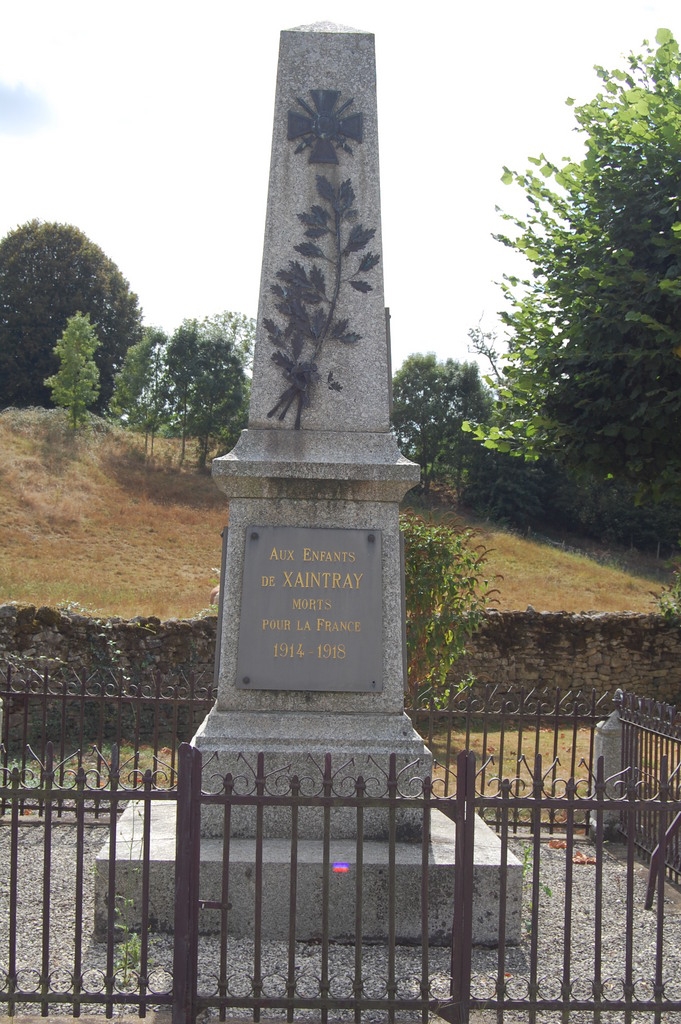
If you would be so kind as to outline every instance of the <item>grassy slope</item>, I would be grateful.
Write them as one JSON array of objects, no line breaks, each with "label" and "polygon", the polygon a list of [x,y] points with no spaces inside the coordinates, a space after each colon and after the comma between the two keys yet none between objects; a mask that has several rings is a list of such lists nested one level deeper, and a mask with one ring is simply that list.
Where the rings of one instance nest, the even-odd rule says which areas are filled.
[{"label": "grassy slope", "polygon": [[[157,440],[154,461],[145,462],[142,440],[122,431],[101,429],[73,438],[60,411],[33,411],[0,413],[0,445],[4,454],[0,465],[0,602],[13,601],[55,606],[71,602],[91,612],[106,615],[156,615],[161,618],[193,616],[206,608],[220,558],[220,532],[227,520],[226,501],[208,476],[178,469],[178,443]],[[524,608],[530,603],[538,610],[655,610],[650,591],[659,590],[659,581],[596,564],[590,559],[529,542],[504,531],[481,528],[481,540],[490,549],[489,573],[502,575],[498,608]]]}]

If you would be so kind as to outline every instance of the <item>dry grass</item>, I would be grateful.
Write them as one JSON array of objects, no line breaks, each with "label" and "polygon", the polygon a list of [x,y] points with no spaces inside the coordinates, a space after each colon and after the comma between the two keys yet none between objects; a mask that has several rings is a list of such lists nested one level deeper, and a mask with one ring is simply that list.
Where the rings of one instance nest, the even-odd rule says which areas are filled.
[{"label": "dry grass", "polygon": [[[179,441],[156,440],[154,460],[145,460],[143,439],[94,419],[90,430],[73,435],[61,410],[7,410],[0,415],[0,443],[4,455],[0,467],[0,520],[3,529],[0,550],[0,603],[9,601],[54,606],[71,604],[98,615],[189,617],[205,611],[216,578],[213,569],[220,564],[221,530],[227,521],[227,502],[207,474],[179,468]],[[480,537],[490,550],[490,574],[501,574],[498,608],[524,608],[530,603],[538,610],[655,610],[650,591],[660,589],[661,581],[633,575],[493,529],[483,529]]]},{"label": "dry grass", "polygon": [[4,452],[0,475],[0,517],[3,527],[0,555],[0,600],[55,606],[73,604],[97,615],[188,617],[205,610],[215,578],[213,567],[220,565],[220,533],[227,520],[227,502],[207,475],[178,469],[178,442],[157,441],[153,461],[144,462],[143,441],[121,430],[101,428],[73,437],[60,411],[35,410],[0,414],[0,443]]},{"label": "dry grass", "polygon": [[453,725],[449,739],[446,728],[442,728],[434,735],[431,749],[438,762],[443,765],[448,764],[455,767],[456,757],[461,750],[468,749],[475,751],[478,768],[489,758],[489,766],[486,773],[489,777],[497,775],[512,778],[518,776],[527,780],[533,772],[536,754],[541,754],[543,770],[547,771],[557,759],[558,765],[556,772],[562,777],[570,774],[573,769],[576,777],[580,775],[579,767],[582,762],[590,763],[590,733],[588,729],[573,729],[567,726],[555,730],[553,725],[541,728],[538,733],[527,728],[520,738],[513,728],[513,723],[506,723],[503,736],[498,726],[485,730],[485,723],[481,718],[472,722],[468,746],[466,746],[466,730]]},{"label": "dry grass", "polygon": [[[594,611],[606,612],[627,611],[650,613],[656,610],[654,595],[671,579],[671,572],[651,560],[647,562],[632,557],[632,567],[601,564],[592,557],[568,552],[547,544],[532,542],[509,532],[483,525],[479,529],[480,539],[489,550],[487,565],[492,574],[500,574],[503,578],[499,584],[500,600],[498,607],[506,609],[524,609],[530,604],[538,611],[564,611],[571,612]],[[623,564],[626,556],[620,555]]]}]

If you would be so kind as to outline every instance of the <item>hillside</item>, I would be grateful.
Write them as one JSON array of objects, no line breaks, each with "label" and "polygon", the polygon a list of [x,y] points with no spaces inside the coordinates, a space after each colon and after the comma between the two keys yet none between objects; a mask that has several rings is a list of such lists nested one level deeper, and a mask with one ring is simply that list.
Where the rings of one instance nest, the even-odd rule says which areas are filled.
[{"label": "hillside", "polygon": [[[227,503],[208,475],[179,467],[179,441],[157,439],[153,461],[145,459],[143,439],[95,419],[89,432],[72,437],[62,411],[33,410],[0,412],[0,520],[3,529],[0,550],[0,604],[11,601],[54,606],[70,604],[97,615],[190,617],[205,610],[216,578],[214,570],[220,563],[221,531],[227,520]],[[539,610],[653,611],[652,593],[662,586],[652,567],[632,573],[553,547],[482,526],[478,527],[482,544],[491,549],[488,560],[491,575],[500,574],[498,608],[523,610],[529,603]]]}]

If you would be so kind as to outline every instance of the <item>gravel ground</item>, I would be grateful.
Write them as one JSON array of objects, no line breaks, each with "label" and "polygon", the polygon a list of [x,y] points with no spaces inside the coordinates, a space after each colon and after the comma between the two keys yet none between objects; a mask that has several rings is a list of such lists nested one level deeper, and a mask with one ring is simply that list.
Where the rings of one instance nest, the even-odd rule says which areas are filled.
[{"label": "gravel ground", "polygon": [[[67,991],[74,966],[73,936],[76,925],[74,826],[68,824],[53,825],[51,948],[52,987]],[[22,988],[34,987],[41,960],[40,918],[42,897],[43,829],[32,821],[21,827],[19,854],[18,962]],[[543,993],[550,997],[559,990],[563,967],[565,927],[564,917],[565,851],[541,844],[539,971]],[[626,869],[621,847],[609,846],[605,852],[602,954],[610,991],[615,999],[621,996],[624,966]],[[594,866],[575,864],[571,926],[571,968],[574,991],[588,993],[594,959]],[[106,946],[93,940],[94,896],[94,859],[106,836],[103,826],[88,825],[85,834],[86,864],[84,873],[82,937],[84,984],[90,992],[101,988],[106,959]],[[656,912],[643,909],[648,869],[637,865],[634,880],[634,974],[638,993],[649,993],[654,971]],[[512,839],[510,848],[527,866],[524,894],[523,920],[527,931],[520,945],[507,949],[504,970],[508,993],[522,999],[529,971],[531,906],[531,848],[528,841]],[[667,885],[665,903],[664,979],[666,995],[681,1000],[681,897],[674,887]],[[8,961],[9,829],[0,824],[0,996],[4,990]],[[236,995],[249,990],[254,951],[251,942],[232,940],[228,946],[229,988]],[[472,958],[472,992],[483,1001],[493,994],[497,968],[497,949],[474,948]],[[351,947],[331,946],[329,974],[332,994],[351,995],[355,953]],[[287,951],[284,943],[266,943],[263,952],[264,994],[281,992],[285,982]],[[168,935],[154,935],[150,941],[151,979],[156,991],[169,991],[172,948]],[[296,967],[298,992],[316,993],[320,974],[320,946],[298,945]],[[401,947],[396,957],[396,978],[399,993],[419,993],[421,950]],[[366,991],[380,996],[387,983],[387,957],[384,947],[365,947],[362,960]],[[430,949],[430,974],[432,994],[446,998],[449,989],[448,950]],[[209,990],[214,984],[210,980],[219,957],[217,939],[203,936],[200,949],[201,987]],[[478,1010],[470,1018],[478,1024],[497,1021],[496,1011]],[[507,1011],[503,1020],[509,1024],[527,1021],[527,1012]],[[608,1024],[626,1022],[623,1013],[609,1013],[601,1018]],[[570,1022],[594,1021],[593,1013],[573,1012]],[[666,1013],[665,1022],[681,1024],[681,1012]],[[559,1021],[561,1016],[541,1011],[538,1021]],[[653,1021],[651,1013],[633,1013],[631,1021]],[[83,1013],[102,1013],[102,1008],[92,1004],[83,1007]],[[593,853],[587,840],[578,845],[587,856]],[[366,1021],[385,1019],[382,1015],[366,1014]],[[264,1010],[263,1018],[270,1021],[278,1015]],[[309,1020],[319,1020],[319,1011],[309,1011]],[[396,1018],[406,1021],[407,1015],[400,1012]],[[0,1002],[0,1013],[6,1011],[6,1003]],[[60,1008],[50,1007],[51,1016]],[[239,1012],[228,1010],[230,1018]]]}]

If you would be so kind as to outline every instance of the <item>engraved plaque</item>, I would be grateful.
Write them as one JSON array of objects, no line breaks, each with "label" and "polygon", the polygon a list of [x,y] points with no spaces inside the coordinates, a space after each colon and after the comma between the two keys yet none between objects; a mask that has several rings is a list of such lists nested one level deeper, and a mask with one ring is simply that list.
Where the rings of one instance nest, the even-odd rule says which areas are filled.
[{"label": "engraved plaque", "polygon": [[382,688],[382,606],[381,531],[375,530],[311,528],[281,526],[254,526],[246,528],[241,613],[237,665],[237,688],[258,689],[379,692]]}]

